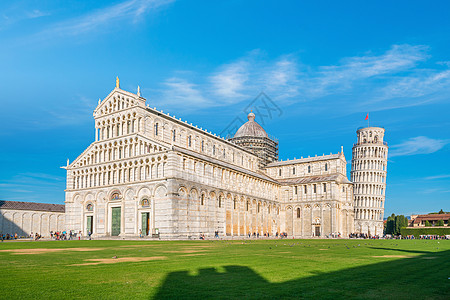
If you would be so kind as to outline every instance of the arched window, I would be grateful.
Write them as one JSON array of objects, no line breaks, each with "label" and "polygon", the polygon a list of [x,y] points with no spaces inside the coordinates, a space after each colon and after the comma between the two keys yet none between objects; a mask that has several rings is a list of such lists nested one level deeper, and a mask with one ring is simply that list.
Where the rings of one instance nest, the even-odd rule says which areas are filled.
[{"label": "arched window", "polygon": [[215,145],[213,145],[213,155],[215,155],[215,151],[216,149]]},{"label": "arched window", "polygon": [[173,129],[172,134],[173,135],[172,138],[175,143],[176,140],[176,131],[177,130]]},{"label": "arched window", "polygon": [[158,123],[155,123],[154,128],[154,133],[156,137],[158,134]]},{"label": "arched window", "polygon": [[257,208],[257,213],[261,212],[260,211],[260,203],[258,203]]},{"label": "arched window", "polygon": [[246,204],[246,211],[249,211],[249,201],[247,201]]},{"label": "arched window", "polygon": [[297,195],[298,190],[296,185],[294,188],[294,193]]},{"label": "arched window", "polygon": [[191,147],[192,143],[192,137],[190,136],[188,136],[188,147]]},{"label": "arched window", "polygon": [[297,218],[300,218],[301,214],[300,212],[300,208],[297,208]]},{"label": "arched window", "polygon": [[279,176],[283,175],[282,174],[282,170],[280,168],[279,170]]},{"label": "arched window", "polygon": [[308,173],[311,173],[311,166],[308,166]]},{"label": "arched window", "polygon": [[201,151],[204,152],[204,142],[202,139],[201,146]]},{"label": "arched window", "polygon": [[141,206],[144,207],[149,207],[150,205],[150,204],[149,200],[145,198],[145,200],[144,198],[141,202]]},{"label": "arched window", "polygon": [[219,196],[218,203],[219,208],[221,208],[222,204],[222,196]]},{"label": "arched window", "polygon": [[233,209],[236,209],[236,201],[237,203],[236,199],[234,199],[233,204]]},{"label": "arched window", "polygon": [[327,187],[326,183],[323,183],[323,192],[326,193],[327,192],[327,188],[325,187]]},{"label": "arched window", "polygon": [[88,205],[87,203],[86,210],[91,212],[92,210],[93,212],[93,204],[89,203]]},{"label": "arched window", "polygon": [[329,164],[325,163],[325,171],[328,171],[328,165]]},{"label": "arched window", "polygon": [[292,171],[295,176],[295,167],[293,167]]},{"label": "arched window", "polygon": [[205,195],[203,193],[201,196],[201,205],[205,205],[204,204]]}]

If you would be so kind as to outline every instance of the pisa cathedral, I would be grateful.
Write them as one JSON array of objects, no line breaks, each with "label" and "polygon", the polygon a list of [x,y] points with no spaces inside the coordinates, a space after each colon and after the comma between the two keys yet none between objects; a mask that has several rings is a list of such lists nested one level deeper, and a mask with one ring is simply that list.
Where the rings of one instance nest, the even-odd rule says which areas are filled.
[{"label": "pisa cathedral", "polygon": [[248,121],[240,127],[232,138],[226,139],[148,106],[138,90],[137,94],[122,90],[117,79],[115,88],[105,99],[100,100],[94,112],[95,126],[95,141],[77,158],[65,167],[67,171],[67,181],[65,205],[65,229],[93,233],[94,237],[118,236],[123,237],[135,237],[141,232],[145,235],[173,239],[196,238],[202,233],[211,238],[217,230],[220,236],[243,236],[253,232],[274,235],[283,232],[296,237],[313,237],[339,233],[344,237],[353,232],[361,232],[380,236],[383,232],[383,219],[387,153],[387,145],[383,142],[384,128],[370,127],[358,130],[358,142],[354,145],[351,181],[347,178],[347,164],[342,148],[340,153],[283,161],[278,161],[278,142],[272,139],[256,121],[254,112],[248,115]]}]

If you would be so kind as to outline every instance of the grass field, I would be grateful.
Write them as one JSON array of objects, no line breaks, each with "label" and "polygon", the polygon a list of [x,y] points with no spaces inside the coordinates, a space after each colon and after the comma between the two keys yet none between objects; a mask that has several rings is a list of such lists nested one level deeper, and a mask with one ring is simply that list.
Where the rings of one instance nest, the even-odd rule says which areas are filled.
[{"label": "grass field", "polygon": [[124,299],[227,298],[247,299],[252,298],[298,298],[332,299],[341,298],[434,299],[450,299],[450,241],[411,240],[259,240],[255,241],[64,241],[38,242],[5,242],[0,244],[0,266],[1,298],[8,299],[27,298],[54,299],[80,298],[95,299]]}]

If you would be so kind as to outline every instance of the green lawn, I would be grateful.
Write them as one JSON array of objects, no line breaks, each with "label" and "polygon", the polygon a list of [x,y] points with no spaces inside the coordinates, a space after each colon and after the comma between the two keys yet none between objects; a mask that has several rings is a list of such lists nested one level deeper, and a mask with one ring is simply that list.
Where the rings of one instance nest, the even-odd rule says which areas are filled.
[{"label": "green lawn", "polygon": [[[317,299],[356,298],[401,299],[450,299],[450,241],[412,240],[282,240],[248,241],[81,241],[23,242],[0,242],[0,275],[1,289],[0,298],[9,299],[26,298],[56,299],[79,298],[95,299],[99,298],[122,299],[227,298],[313,298]],[[111,263],[91,264],[97,262],[92,259],[109,259]],[[130,262],[121,260],[141,258],[149,261]],[[50,252],[45,249],[61,249]],[[17,250],[12,252],[2,250]]]}]

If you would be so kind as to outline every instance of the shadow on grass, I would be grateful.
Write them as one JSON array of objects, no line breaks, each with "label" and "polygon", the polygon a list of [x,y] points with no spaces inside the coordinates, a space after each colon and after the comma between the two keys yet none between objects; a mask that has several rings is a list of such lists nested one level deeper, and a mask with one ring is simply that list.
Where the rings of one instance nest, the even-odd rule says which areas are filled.
[{"label": "shadow on grass", "polygon": [[318,271],[311,271],[309,277],[278,283],[271,283],[247,266],[224,266],[225,272],[218,272],[213,268],[200,269],[198,275],[189,275],[188,271],[174,272],[170,273],[160,287],[155,299],[189,299],[196,298],[201,299],[260,298],[314,298],[318,299],[367,298],[409,299],[413,298],[426,299],[450,299],[450,272],[450,251],[442,251],[426,255],[422,255],[412,258],[397,259],[376,263],[381,258],[373,258],[375,263],[367,265],[326,273]]},{"label": "shadow on grass", "polygon": [[414,253],[419,254],[425,254],[436,253],[434,252],[428,251],[416,250],[398,249],[394,248],[380,247],[367,247],[369,248],[379,250],[386,250],[398,252]]}]

